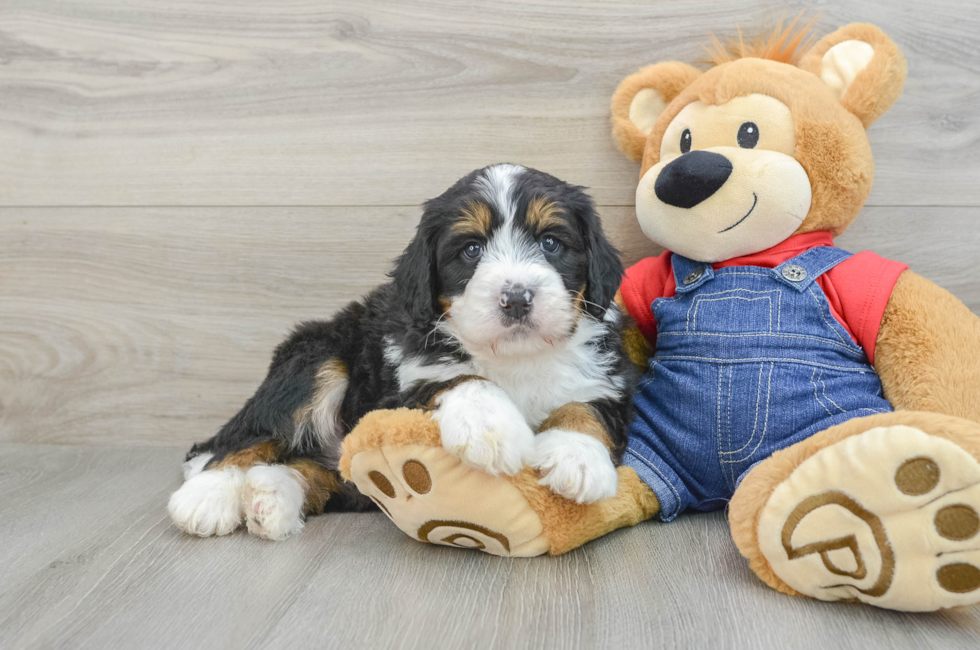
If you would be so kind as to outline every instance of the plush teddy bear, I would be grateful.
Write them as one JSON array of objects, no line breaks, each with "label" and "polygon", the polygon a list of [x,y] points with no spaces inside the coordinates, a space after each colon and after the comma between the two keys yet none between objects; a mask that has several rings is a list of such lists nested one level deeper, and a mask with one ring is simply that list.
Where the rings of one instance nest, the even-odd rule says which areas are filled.
[{"label": "plush teddy bear", "polygon": [[374,499],[402,530],[419,540],[475,548],[502,555],[558,554],[616,528],[656,516],[667,522],[686,509],[711,510],[727,507],[734,541],[760,579],[781,592],[830,600],[857,600],[892,609],[922,611],[980,602],[980,320],[953,296],[899,264],[868,252],[853,255],[834,247],[832,240],[855,219],[870,191],[874,164],[865,129],[891,107],[903,90],[905,59],[891,40],[873,25],[852,24],[825,37],[799,57],[806,31],[790,27],[751,45],[719,49],[706,73],[678,61],[649,66],[623,80],[612,99],[614,137],[625,154],[642,163],[635,204],[643,233],[668,251],[629,268],[617,300],[632,319],[625,334],[632,359],[647,369],[635,396],[636,411],[616,497],[586,506],[573,504],[541,488],[529,467],[513,477],[492,477],[467,467],[440,448],[438,427],[419,411],[375,412],[365,418],[346,441],[341,473]]}]

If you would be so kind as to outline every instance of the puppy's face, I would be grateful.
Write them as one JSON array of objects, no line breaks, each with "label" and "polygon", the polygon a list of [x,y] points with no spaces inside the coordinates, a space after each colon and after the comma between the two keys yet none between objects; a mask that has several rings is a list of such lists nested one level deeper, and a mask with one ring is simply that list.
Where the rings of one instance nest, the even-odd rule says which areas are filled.
[{"label": "puppy's face", "polygon": [[580,317],[602,318],[618,287],[623,272],[617,254],[605,238],[590,199],[581,190],[540,172],[513,165],[495,165],[470,174],[439,198],[428,202],[414,245],[427,250],[437,326],[460,341],[471,354],[485,353],[501,356],[546,350],[573,334]]}]

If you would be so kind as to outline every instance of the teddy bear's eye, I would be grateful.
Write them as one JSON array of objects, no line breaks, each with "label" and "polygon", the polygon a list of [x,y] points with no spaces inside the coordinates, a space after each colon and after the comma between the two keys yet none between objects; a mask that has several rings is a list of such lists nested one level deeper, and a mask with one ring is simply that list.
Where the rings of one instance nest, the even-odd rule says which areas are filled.
[{"label": "teddy bear's eye", "polygon": [[682,133],[680,141],[680,150],[682,154],[690,151],[692,144],[692,135],[690,129],[685,129]]},{"label": "teddy bear's eye", "polygon": [[740,147],[745,148],[753,148],[757,145],[759,138],[759,130],[756,124],[752,122],[745,122],[740,127],[737,136],[737,141]]}]

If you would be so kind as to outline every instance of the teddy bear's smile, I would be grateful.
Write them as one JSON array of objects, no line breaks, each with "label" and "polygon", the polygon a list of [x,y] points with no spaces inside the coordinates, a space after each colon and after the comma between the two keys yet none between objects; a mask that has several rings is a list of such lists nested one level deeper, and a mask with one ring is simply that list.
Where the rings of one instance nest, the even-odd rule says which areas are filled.
[{"label": "teddy bear's smile", "polygon": [[732,225],[718,232],[720,234],[732,230],[743,222],[751,215],[755,208],[758,202],[758,195],[753,191],[753,203],[751,207],[747,213],[738,221]]}]

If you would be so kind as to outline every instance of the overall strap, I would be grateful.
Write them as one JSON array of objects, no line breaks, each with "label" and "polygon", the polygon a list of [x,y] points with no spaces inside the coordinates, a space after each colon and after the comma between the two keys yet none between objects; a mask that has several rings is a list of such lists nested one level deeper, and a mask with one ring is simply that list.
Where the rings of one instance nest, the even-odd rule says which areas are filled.
[{"label": "overall strap", "polygon": [[809,249],[772,269],[772,274],[776,280],[800,292],[804,291],[823,274],[849,258],[852,254],[836,247],[828,246],[820,246]]},{"label": "overall strap", "polygon": [[676,287],[676,293],[683,294],[694,290],[714,278],[713,266],[709,263],[698,262],[684,257],[676,253],[671,253],[671,261]]}]

